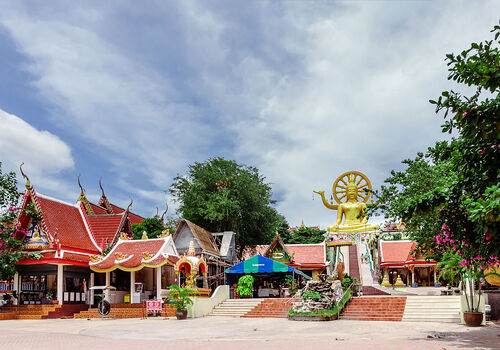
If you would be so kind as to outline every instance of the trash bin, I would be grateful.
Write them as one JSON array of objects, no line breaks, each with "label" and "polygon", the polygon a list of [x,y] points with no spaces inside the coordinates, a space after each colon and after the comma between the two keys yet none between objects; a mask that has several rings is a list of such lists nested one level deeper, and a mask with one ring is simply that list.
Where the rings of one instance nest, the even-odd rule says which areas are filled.
[{"label": "trash bin", "polygon": [[130,294],[125,294],[124,297],[124,303],[130,303]]}]

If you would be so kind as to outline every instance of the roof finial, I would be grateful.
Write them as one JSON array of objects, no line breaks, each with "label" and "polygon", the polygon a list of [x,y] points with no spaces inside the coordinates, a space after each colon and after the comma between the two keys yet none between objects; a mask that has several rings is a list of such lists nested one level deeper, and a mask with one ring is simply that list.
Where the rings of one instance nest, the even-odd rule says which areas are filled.
[{"label": "roof finial", "polygon": [[102,179],[102,177],[100,177],[99,180],[99,186],[102,192],[102,196],[105,197],[104,189],[103,189],[101,181]]},{"label": "roof finial", "polygon": [[157,218],[161,217],[159,215],[159,209],[160,208],[156,207],[156,212],[155,217]]},{"label": "roof finial", "polygon": [[131,197],[130,199],[130,203],[126,209],[127,212],[129,212],[129,210],[133,203],[133,199]]},{"label": "roof finial", "polygon": [[85,191],[82,185],[81,186],[80,177],[81,174],[78,174],[78,184],[81,190],[81,195],[79,196],[83,197],[85,193]]},{"label": "roof finial", "polygon": [[163,225],[164,223],[164,217],[167,212],[169,208],[168,206],[168,202],[165,203],[166,207],[165,211],[163,212],[161,216],[161,221]]},{"label": "roof finial", "polygon": [[23,161],[20,165],[20,171],[22,175],[26,180],[26,184],[25,185],[28,190],[29,190],[30,186],[31,188],[30,182],[28,177],[24,172],[22,168],[22,167],[24,164],[24,163]]}]

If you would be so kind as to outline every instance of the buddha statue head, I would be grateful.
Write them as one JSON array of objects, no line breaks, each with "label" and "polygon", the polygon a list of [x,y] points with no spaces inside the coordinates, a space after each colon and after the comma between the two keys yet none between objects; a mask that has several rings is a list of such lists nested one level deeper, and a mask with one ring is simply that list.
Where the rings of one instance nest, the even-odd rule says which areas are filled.
[{"label": "buddha statue head", "polygon": [[346,187],[347,199],[347,201],[352,200],[357,200],[358,194],[358,186],[356,185],[354,176],[349,176],[348,183]]}]

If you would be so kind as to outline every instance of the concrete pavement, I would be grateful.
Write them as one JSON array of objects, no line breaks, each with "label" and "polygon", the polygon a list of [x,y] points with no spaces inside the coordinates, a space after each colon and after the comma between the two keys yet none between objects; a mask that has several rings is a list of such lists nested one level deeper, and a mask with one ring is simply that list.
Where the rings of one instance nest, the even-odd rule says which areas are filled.
[{"label": "concrete pavement", "polygon": [[487,327],[471,328],[455,324],[416,322],[389,322],[353,321],[341,320],[329,322],[299,322],[282,319],[249,319],[216,317],[181,320],[165,319],[78,320],[16,320],[0,322],[0,350],[34,350],[103,349],[107,350],[122,349],[233,349],[274,349],[279,348],[308,350],[313,349],[451,349],[500,349],[500,328],[490,323]]}]

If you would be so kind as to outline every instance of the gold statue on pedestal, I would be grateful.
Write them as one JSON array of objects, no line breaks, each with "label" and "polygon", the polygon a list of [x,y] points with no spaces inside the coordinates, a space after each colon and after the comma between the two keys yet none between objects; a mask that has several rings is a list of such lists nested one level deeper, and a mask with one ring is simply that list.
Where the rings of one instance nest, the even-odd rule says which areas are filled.
[{"label": "gold statue on pedestal", "polygon": [[[324,191],[313,191],[321,195],[323,203],[328,209],[337,210],[337,219],[335,223],[328,227],[328,232],[361,232],[379,230],[378,225],[371,225],[367,223],[367,219],[364,213],[367,206],[367,202],[371,195],[371,184],[368,178],[362,173],[355,171],[351,171],[343,174],[337,178],[333,185],[333,197],[339,205],[334,205],[332,200],[330,204],[325,198]],[[341,225],[343,216],[345,216],[345,221]],[[341,201],[346,198],[345,202]]]}]

